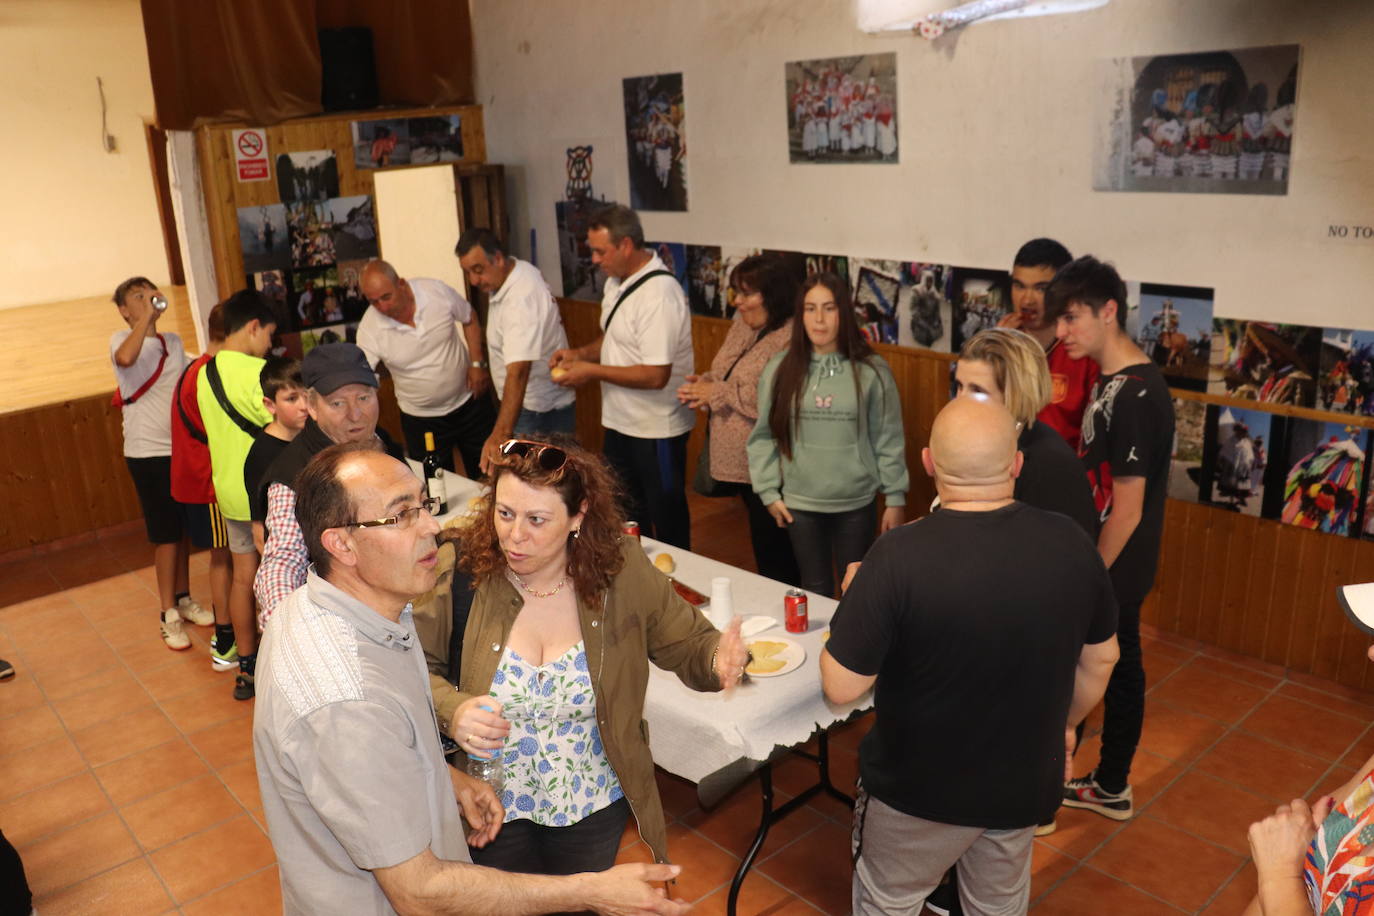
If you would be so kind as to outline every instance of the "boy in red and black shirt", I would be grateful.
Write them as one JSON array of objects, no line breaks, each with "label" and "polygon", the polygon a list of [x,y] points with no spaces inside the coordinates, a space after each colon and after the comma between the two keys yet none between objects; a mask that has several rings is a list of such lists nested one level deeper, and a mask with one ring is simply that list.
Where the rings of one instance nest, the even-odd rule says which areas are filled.
[{"label": "boy in red and black shirt", "polygon": [[998,325],[1019,329],[1036,339],[1045,350],[1052,382],[1051,400],[1038,414],[1037,419],[1054,429],[1076,450],[1079,444],[1082,416],[1099,373],[1098,366],[1089,358],[1071,356],[1056,337],[1055,321],[1045,314],[1045,291],[1057,271],[1073,260],[1070,253],[1060,242],[1047,238],[1039,238],[1026,242],[1016,253],[1011,274],[1012,311]]},{"label": "boy in red and black shirt", "polygon": [[171,408],[172,459],[171,468],[171,490],[173,499],[182,506],[189,538],[195,547],[209,550],[209,575],[215,631],[211,641],[211,662],[214,670],[227,671],[237,667],[237,654],[228,612],[228,593],[231,574],[231,559],[223,517],[220,513],[211,477],[210,455],[197,397],[197,378],[202,368],[220,349],[225,337],[221,305],[216,304],[207,318],[207,347],[205,352],[188,365],[177,381]]}]

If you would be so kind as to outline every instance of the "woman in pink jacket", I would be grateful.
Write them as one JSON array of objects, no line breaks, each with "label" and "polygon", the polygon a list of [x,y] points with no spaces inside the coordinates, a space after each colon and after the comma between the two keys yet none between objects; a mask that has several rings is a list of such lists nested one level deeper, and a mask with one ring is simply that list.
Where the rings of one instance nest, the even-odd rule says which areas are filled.
[{"label": "woman in pink jacket", "polygon": [[800,283],[780,257],[754,254],[739,263],[728,278],[736,311],[727,337],[714,358],[709,372],[689,376],[677,393],[681,402],[695,409],[710,410],[709,464],[715,495],[738,495],[746,506],[757,569],[762,576],[794,585],[800,579],[787,531],[777,526],[751,487],[745,445],[758,417],[758,382],[763,369],[773,355],[788,348]]}]

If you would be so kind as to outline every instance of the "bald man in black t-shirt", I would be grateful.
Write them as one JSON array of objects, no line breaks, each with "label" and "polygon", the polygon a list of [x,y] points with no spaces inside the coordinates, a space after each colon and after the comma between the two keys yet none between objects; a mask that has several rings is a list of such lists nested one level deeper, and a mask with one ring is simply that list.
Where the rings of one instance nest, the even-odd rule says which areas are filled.
[{"label": "bald man in black t-shirt", "polygon": [[[1032,832],[1057,808],[1073,729],[1101,698],[1117,656],[1115,603],[1108,574],[1089,537],[1071,520],[1012,499],[1021,461],[1013,419],[1001,405],[960,397],[941,410],[922,458],[941,498],[941,511],[883,535],[870,551],[835,614],[821,664],[824,692],[833,703],[848,703],[876,685],[874,726],[860,747],[860,783],[854,830],[856,861],[852,903],[854,913],[917,912],[948,868],[958,865],[960,898],[967,913],[1024,911],[1028,902]],[[947,753],[927,753],[933,735]]]}]

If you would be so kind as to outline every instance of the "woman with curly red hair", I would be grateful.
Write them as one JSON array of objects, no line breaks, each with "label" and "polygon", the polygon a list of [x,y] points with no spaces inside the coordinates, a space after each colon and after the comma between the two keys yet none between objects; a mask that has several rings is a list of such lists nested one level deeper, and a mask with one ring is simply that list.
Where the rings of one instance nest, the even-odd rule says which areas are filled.
[{"label": "woman with curly red hair", "polygon": [[[562,874],[604,870],[614,864],[624,827],[631,814],[657,861],[666,861],[666,828],[642,714],[650,659],[694,689],[709,692],[735,685],[748,658],[735,623],[723,635],[675,592],[670,581],[649,562],[637,539],[622,536],[623,519],[614,477],[602,459],[566,438],[510,440],[501,446],[490,490],[459,536],[458,566],[476,587],[462,638],[456,684],[434,676],[435,704],[443,727],[469,755],[503,757],[506,820],[496,839],[472,852],[476,863],[511,871]],[[421,629],[432,674],[450,675],[452,624],[431,620]]]}]

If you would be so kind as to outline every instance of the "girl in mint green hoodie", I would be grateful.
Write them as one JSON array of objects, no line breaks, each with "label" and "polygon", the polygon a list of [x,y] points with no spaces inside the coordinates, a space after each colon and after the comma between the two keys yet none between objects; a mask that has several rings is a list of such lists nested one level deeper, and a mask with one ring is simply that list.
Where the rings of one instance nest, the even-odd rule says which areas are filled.
[{"label": "girl in mint green hoodie", "polygon": [[860,332],[846,285],[832,273],[814,274],[805,282],[789,348],[773,357],[759,379],[759,417],[747,444],[751,485],[778,525],[788,530],[805,590],[833,597],[836,567],[842,572],[850,562],[861,560],[879,530],[875,495],[881,491],[885,498],[881,532],[902,524],[908,482],[900,401],[890,367],[872,349]]}]

